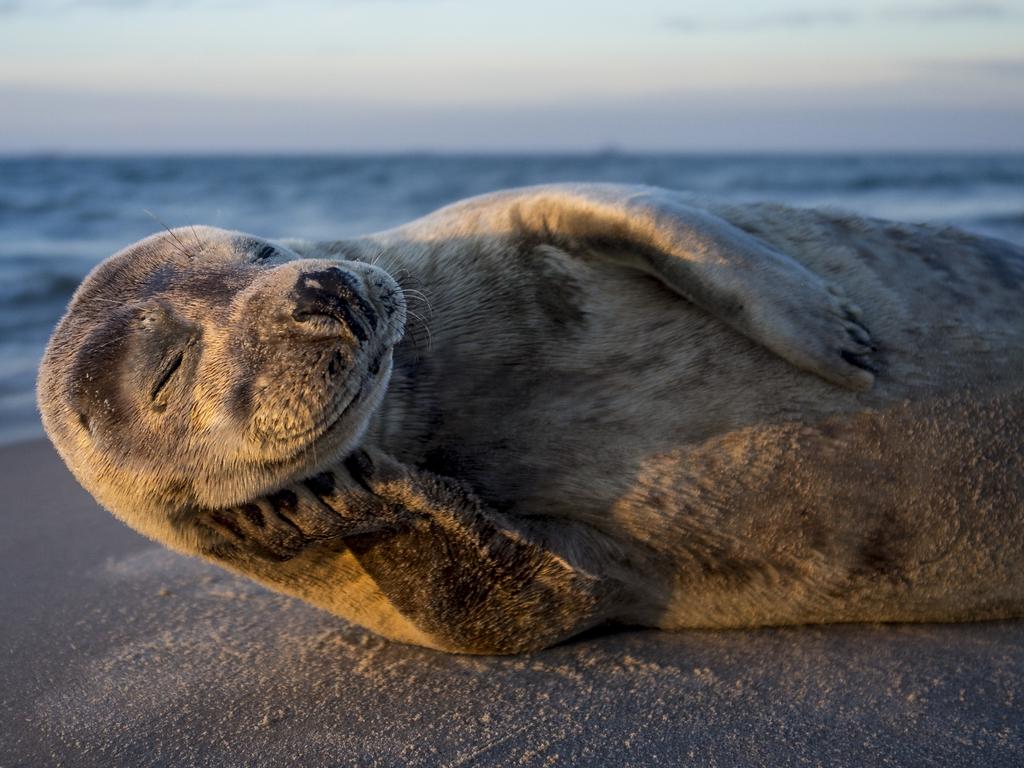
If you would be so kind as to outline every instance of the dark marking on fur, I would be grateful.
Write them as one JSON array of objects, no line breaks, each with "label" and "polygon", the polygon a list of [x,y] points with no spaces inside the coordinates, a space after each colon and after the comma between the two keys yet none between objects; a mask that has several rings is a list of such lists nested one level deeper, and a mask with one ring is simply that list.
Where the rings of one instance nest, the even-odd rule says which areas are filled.
[{"label": "dark marking on fur", "polygon": [[857,549],[857,560],[851,570],[851,577],[882,579],[889,582],[898,583],[904,580],[903,570],[900,564],[904,557],[903,552],[905,544],[912,536],[900,526],[899,517],[895,512],[887,511],[882,513],[878,525],[868,533]]},{"label": "dark marking on fur", "polygon": [[[805,509],[798,512],[799,524],[799,531],[808,548],[815,552],[829,556],[831,540],[828,530],[823,524],[817,515]],[[830,426],[826,426],[822,431],[834,432]],[[829,434],[828,437],[834,437],[834,434]]]},{"label": "dark marking on fur", "polygon": [[866,539],[859,548],[857,553],[858,565],[854,572],[865,575],[876,575],[887,577],[898,572],[889,541],[885,532],[881,529],[876,529]]},{"label": "dark marking on fur", "polygon": [[253,376],[236,377],[234,385],[226,399],[227,411],[240,422],[244,423],[248,421],[253,409]]},{"label": "dark marking on fur", "polygon": [[531,268],[532,294],[538,308],[552,323],[560,328],[584,325],[586,318],[586,313],[584,309],[585,297],[579,282],[566,270],[559,267],[546,252],[535,249],[521,253],[521,257]]},{"label": "dark marking on fur", "polygon": [[828,421],[824,421],[817,424],[818,431],[824,436],[830,439],[835,439],[839,438],[840,434],[839,430],[836,424]]},{"label": "dark marking on fur", "polygon": [[238,541],[243,541],[245,537],[242,531],[237,524],[228,511],[222,510],[211,510],[209,513],[209,518],[231,537]]},{"label": "dark marking on fur", "polygon": [[322,498],[330,495],[335,491],[336,487],[335,479],[333,473],[329,471],[326,471],[307,479],[302,483],[316,496]]},{"label": "dark marking on fur", "polygon": [[374,466],[372,461],[365,451],[357,450],[344,459],[343,465],[353,479],[368,492],[373,493],[369,481],[374,471]]},{"label": "dark marking on fur", "polygon": [[247,520],[253,525],[258,528],[264,528],[266,524],[261,509],[255,504],[249,503],[241,506],[240,511]]},{"label": "dark marking on fur", "polygon": [[292,490],[285,488],[268,496],[268,500],[273,509],[279,513],[292,513],[296,511],[298,507],[298,497]]},{"label": "dark marking on fur", "polygon": [[175,290],[214,304],[220,304],[233,295],[252,280],[252,271],[239,271],[235,265],[220,266],[191,270],[187,282],[180,282],[175,285]]},{"label": "dark marking on fur", "polygon": [[787,565],[767,563],[762,560],[733,555],[726,551],[719,551],[698,560],[702,577],[726,585],[731,589],[743,589],[755,584],[768,585],[776,583],[783,577],[793,574],[793,568]]},{"label": "dark marking on fur", "polygon": [[131,364],[132,351],[131,346],[132,336],[129,313],[115,313],[108,321],[92,332],[78,350],[68,374],[68,381],[76,384],[68,387],[70,403],[77,413],[87,414],[91,429],[117,423],[131,412],[132,385],[139,388],[138,376],[143,372]]}]

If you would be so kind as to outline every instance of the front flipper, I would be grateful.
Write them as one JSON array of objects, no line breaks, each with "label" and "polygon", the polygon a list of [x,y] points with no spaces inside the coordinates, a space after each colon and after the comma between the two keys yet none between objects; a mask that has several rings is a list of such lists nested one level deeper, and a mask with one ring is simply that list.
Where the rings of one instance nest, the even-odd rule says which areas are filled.
[{"label": "front flipper", "polygon": [[[425,473],[414,473],[381,452],[361,452],[363,473],[358,479],[386,504],[410,513],[411,526],[395,534],[383,532],[351,537],[345,541],[362,566],[401,613],[452,651],[487,654],[514,653],[541,648],[592,627],[608,615],[609,605],[619,591],[612,579],[584,568],[555,551],[556,542],[546,542],[493,511],[483,509],[476,498],[449,480]],[[573,549],[580,542],[563,542]]]},{"label": "front flipper", "polygon": [[340,540],[347,536],[395,530],[407,522],[406,517],[399,508],[381,504],[368,489],[349,479],[358,473],[359,454],[355,454],[333,471],[328,471],[243,504],[228,508],[206,509],[191,513],[188,521],[198,528],[201,554],[234,561],[249,559],[282,562],[296,557],[309,548],[330,540]]},{"label": "front flipper", "polygon": [[[286,492],[288,504],[281,508],[281,491],[240,507],[203,513],[195,522],[206,527],[213,543],[203,554],[237,571],[346,616],[344,605],[364,606],[369,600],[382,600],[416,629],[392,635],[378,624],[377,629],[403,642],[415,642],[451,652],[486,654],[516,653],[545,647],[595,625],[612,615],[623,594],[620,584],[591,564],[586,568],[559,553],[559,542],[547,541],[480,505],[478,500],[455,482],[407,467],[379,451],[361,451],[315,481],[293,485]],[[323,556],[324,550],[350,553],[373,585],[339,574],[336,560]],[[580,541],[563,541],[569,550],[579,552]]]},{"label": "front flipper", "polygon": [[649,187],[592,184],[538,186],[487,195],[454,204],[409,225],[372,237],[383,246],[404,240],[432,240],[481,235],[507,235],[531,238],[556,245],[569,252],[614,260],[649,273],[698,306],[796,366],[850,389],[867,390],[874,384],[873,342],[857,308],[841,291],[793,259],[720,218],[687,203],[684,195]]}]

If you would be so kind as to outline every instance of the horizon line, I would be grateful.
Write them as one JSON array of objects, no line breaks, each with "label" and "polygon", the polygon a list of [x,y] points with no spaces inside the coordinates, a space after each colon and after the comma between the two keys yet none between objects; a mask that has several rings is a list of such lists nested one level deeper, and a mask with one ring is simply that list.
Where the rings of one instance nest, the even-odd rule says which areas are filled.
[{"label": "horizon line", "polygon": [[626,157],[777,156],[810,157],[910,155],[926,156],[991,156],[1024,155],[1024,145],[1017,147],[998,147],[989,149],[974,147],[917,148],[904,146],[851,148],[844,147],[803,149],[762,147],[758,148],[657,148],[637,149],[621,147],[567,149],[554,147],[528,149],[516,148],[470,149],[426,148],[378,149],[316,148],[307,149],[275,148],[250,149],[192,148],[114,149],[66,148],[0,149],[0,159],[87,158],[184,158],[221,157],[252,158],[350,157],[356,158],[425,157],[471,158],[476,157]]}]

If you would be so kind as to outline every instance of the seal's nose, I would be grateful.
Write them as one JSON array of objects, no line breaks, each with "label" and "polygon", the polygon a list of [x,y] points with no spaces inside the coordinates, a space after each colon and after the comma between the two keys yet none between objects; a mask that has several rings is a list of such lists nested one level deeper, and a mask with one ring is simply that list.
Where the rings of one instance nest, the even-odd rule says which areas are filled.
[{"label": "seal's nose", "polygon": [[361,344],[367,340],[370,329],[376,326],[376,314],[371,304],[363,297],[357,277],[338,267],[330,267],[326,269],[300,274],[294,288],[295,306],[292,313],[293,319],[300,323],[306,323],[317,317],[326,317],[343,324]]}]

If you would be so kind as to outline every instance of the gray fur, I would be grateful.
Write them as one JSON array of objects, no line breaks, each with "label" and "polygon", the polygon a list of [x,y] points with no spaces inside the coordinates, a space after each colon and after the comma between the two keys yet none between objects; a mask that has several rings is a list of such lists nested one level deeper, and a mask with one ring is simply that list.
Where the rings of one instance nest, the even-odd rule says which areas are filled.
[{"label": "gray fur", "polygon": [[618,621],[675,629],[839,621],[964,620],[1024,614],[1024,307],[1024,252],[1009,244],[960,232],[777,206],[704,203],[664,190],[591,184],[514,190],[460,203],[399,229],[346,242],[278,244],[209,228],[183,229],[148,239],[112,257],[86,279],[52,338],[40,373],[39,400],[47,431],[75,475],[115,516],[172,548],[203,556],[404,642],[461,652],[504,653],[542,647],[600,623]]}]

